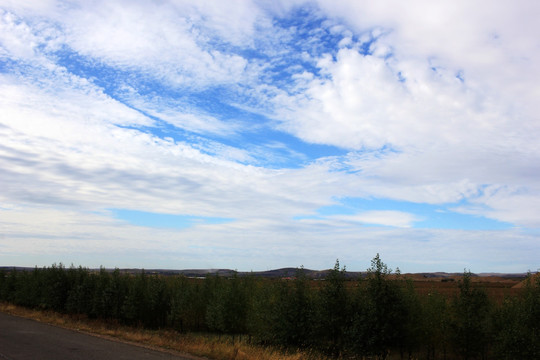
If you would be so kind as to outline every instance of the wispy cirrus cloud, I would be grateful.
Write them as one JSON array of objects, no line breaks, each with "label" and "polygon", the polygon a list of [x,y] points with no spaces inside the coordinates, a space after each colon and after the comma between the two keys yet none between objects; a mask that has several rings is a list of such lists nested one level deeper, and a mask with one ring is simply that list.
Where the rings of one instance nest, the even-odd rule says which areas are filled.
[{"label": "wispy cirrus cloud", "polygon": [[[137,261],[139,251],[169,262],[209,257],[209,265],[250,268],[250,261],[268,258],[267,264],[321,266],[328,256],[362,267],[351,254],[379,252],[419,270],[438,264],[460,271],[466,264],[458,258],[495,268],[516,269],[531,265],[530,250],[535,248],[539,198],[538,92],[540,45],[535,36],[538,24],[531,16],[536,5],[530,2],[483,4],[464,2],[440,3],[414,1],[406,5],[395,1],[334,3],[322,1],[215,3],[182,2],[136,3],[125,1],[55,1],[43,2],[5,1],[0,14],[0,178],[2,209],[2,246],[17,257],[30,245],[50,256],[84,244],[74,258],[95,259],[105,251],[131,254],[122,261]],[[186,229],[157,229],[120,222],[109,209],[204,218],[234,219],[226,224],[191,223]],[[491,219],[482,230],[456,226],[426,227],[434,211],[422,212],[418,205],[429,205],[465,217]],[[372,199],[362,208],[328,214],[320,211],[347,198]],[[508,239],[522,248],[510,250],[524,262],[512,266],[499,252],[509,251]],[[22,239],[19,245],[6,239]],[[409,248],[422,249],[417,256]]]},{"label": "wispy cirrus cloud", "polygon": [[257,8],[252,6],[247,2],[234,8],[236,11],[221,12],[216,6],[197,5],[189,2],[175,3],[165,2],[159,5],[128,2],[98,2],[78,3],[67,11],[72,16],[59,18],[65,30],[66,44],[79,54],[103,61],[120,69],[137,71],[143,76],[149,76],[174,86],[193,88],[224,83],[235,83],[246,79],[250,76],[249,63],[244,57],[234,52],[220,50],[220,43],[236,45],[249,37],[250,30],[257,19]]},{"label": "wispy cirrus cloud", "polygon": [[404,228],[412,227],[412,224],[420,220],[421,219],[413,214],[400,211],[388,210],[375,210],[371,211],[367,211],[352,215],[345,215],[333,216],[334,219],[349,222],[357,222],[365,224],[389,226]]}]

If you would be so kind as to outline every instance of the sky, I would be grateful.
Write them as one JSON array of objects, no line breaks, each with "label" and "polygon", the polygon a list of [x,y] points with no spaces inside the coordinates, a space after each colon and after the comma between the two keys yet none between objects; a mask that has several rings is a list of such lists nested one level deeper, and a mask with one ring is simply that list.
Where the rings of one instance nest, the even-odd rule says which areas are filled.
[{"label": "sky", "polygon": [[332,268],[337,258],[350,271],[364,271],[378,252],[388,267],[406,272],[524,272],[540,269],[540,57],[540,2],[533,0],[372,1],[352,0],[312,1],[290,0],[256,1],[0,0],[0,264],[7,266],[46,266],[61,262],[68,266],[163,269],[222,268],[252,271],[301,266],[312,269]]}]

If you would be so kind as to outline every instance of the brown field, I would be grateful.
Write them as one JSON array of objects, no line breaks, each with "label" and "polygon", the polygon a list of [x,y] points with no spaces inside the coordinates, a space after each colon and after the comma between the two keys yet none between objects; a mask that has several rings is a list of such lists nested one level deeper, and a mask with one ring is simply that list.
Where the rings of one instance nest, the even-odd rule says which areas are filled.
[{"label": "brown field", "polygon": [[[473,286],[483,289],[491,300],[497,304],[501,304],[506,297],[515,296],[521,291],[522,284],[526,277],[517,277],[511,276],[507,277],[493,276],[473,276],[471,279]],[[449,298],[456,296],[459,292],[459,284],[463,276],[461,275],[434,277],[425,278],[422,274],[403,274],[400,279],[405,279],[412,280],[415,289],[420,296],[428,295],[430,293],[436,292]],[[358,285],[357,281],[352,280],[348,282],[348,286],[352,288]],[[314,287],[320,287],[323,282],[319,281],[315,281]]]},{"label": "brown field", "polygon": [[[503,301],[505,297],[517,295],[521,289],[513,288],[523,280],[523,278],[516,278],[512,279],[496,277],[479,277],[477,278],[472,278],[473,285],[483,289],[491,300],[499,304]],[[452,297],[458,294],[459,290],[459,286],[458,286],[461,276],[454,278],[454,281],[443,282],[442,279],[416,280],[413,280],[416,291],[421,295],[425,295],[435,291],[445,296]]]},{"label": "brown field", "polygon": [[[512,275],[506,276],[477,276],[473,275],[471,278],[472,285],[486,291],[491,300],[501,301],[507,296],[513,296],[518,294],[526,277],[516,276]],[[438,277],[425,277],[421,274],[403,274],[398,277],[403,280],[412,280],[414,287],[419,295],[426,295],[434,291],[446,296],[451,297],[458,294],[459,290],[459,284],[464,275],[446,275]],[[316,289],[324,287],[325,280],[311,280],[309,284]],[[359,285],[358,281],[350,278],[347,282],[347,288],[353,288]],[[268,279],[266,281],[282,281],[285,279]],[[397,279],[397,275],[391,275],[388,277]],[[189,279],[193,281],[202,281],[199,279]]]}]

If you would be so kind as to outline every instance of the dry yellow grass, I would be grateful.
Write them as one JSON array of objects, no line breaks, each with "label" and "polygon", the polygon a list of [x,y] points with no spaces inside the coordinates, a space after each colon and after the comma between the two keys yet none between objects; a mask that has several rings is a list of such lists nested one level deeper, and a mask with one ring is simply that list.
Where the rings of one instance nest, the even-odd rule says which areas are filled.
[{"label": "dry yellow grass", "polygon": [[49,311],[29,309],[5,303],[0,303],[0,311],[6,313],[61,327],[121,341],[134,343],[138,345],[165,351],[180,353],[184,356],[191,356],[194,360],[204,358],[219,360],[326,360],[323,357],[299,351],[292,353],[284,353],[277,349],[254,345],[242,340],[237,341],[233,344],[230,337],[220,337],[210,334],[180,334],[171,330],[151,330],[121,325],[116,322],[90,319],[85,317],[61,314]]},{"label": "dry yellow grass", "polygon": [[521,289],[526,287],[528,283],[533,287],[538,285],[540,280],[540,271],[539,273],[533,274],[531,274],[530,278],[524,280],[513,286],[513,289]]}]

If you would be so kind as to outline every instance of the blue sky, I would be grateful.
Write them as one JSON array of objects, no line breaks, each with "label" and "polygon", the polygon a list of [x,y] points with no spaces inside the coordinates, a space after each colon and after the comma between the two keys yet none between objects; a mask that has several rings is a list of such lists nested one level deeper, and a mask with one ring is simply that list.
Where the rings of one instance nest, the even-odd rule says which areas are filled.
[{"label": "blue sky", "polygon": [[2,1],[0,5],[0,264],[42,267],[57,262],[87,266],[163,268],[224,268],[260,270],[291,266],[319,269],[331,267],[337,258],[351,270],[365,270],[377,252],[389,266],[407,272],[433,271],[522,272],[540,268],[540,117],[540,79],[539,6],[536,1],[488,2],[455,1],[289,1],[163,1],[158,3],[125,1]]}]

